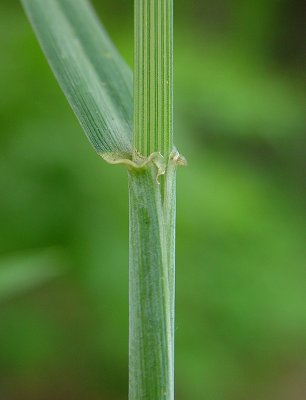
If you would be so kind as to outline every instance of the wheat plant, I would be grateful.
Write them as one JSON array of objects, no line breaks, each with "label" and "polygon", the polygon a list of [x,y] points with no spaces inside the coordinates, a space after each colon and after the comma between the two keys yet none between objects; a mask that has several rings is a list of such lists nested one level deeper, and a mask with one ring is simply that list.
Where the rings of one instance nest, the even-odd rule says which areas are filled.
[{"label": "wheat plant", "polygon": [[130,226],[129,236],[129,400],[174,400],[174,348],[175,250],[176,176],[176,167],[186,163],[173,146],[173,0],[135,0],[135,40],[134,85],[132,73],[117,51],[87,0],[21,0],[46,57],[60,85],[90,142],[98,154],[109,163],[123,165],[128,169]]}]

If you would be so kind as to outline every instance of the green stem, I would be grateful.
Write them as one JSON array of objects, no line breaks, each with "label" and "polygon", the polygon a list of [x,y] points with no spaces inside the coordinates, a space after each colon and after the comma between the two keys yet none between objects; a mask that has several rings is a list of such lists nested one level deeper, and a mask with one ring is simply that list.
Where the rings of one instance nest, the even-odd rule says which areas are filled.
[{"label": "green stem", "polygon": [[169,283],[169,278],[174,279],[173,274],[169,272],[169,255],[167,247],[169,238],[174,236],[169,230],[173,230],[173,224],[166,229],[160,186],[156,179],[156,167],[152,165],[140,170],[133,169],[129,173],[130,216],[130,320],[129,355],[129,371],[130,375],[129,400],[170,400],[174,399],[173,376],[173,330],[172,323],[174,316],[172,299],[174,285]]},{"label": "green stem", "polygon": [[130,270],[129,283],[130,287],[129,310],[130,315],[129,358],[129,400],[174,400],[174,316],[175,270],[175,219],[176,163],[171,155],[173,144],[173,116],[172,103],[173,75],[172,70],[173,36],[173,0],[135,0],[135,56],[134,79],[134,162],[157,152],[163,156],[166,167],[165,175],[158,179],[157,164],[153,161],[142,168],[130,168],[129,175],[130,214]]},{"label": "green stem", "polygon": [[170,159],[168,165],[165,178],[164,201],[163,203],[164,217],[165,243],[166,247],[167,260],[168,276],[170,309],[171,329],[172,335],[173,357],[174,355],[174,336],[175,314],[175,244],[176,222],[176,170],[177,166],[175,162]]},{"label": "green stem", "polygon": [[159,152],[168,159],[173,147],[173,0],[135,0],[135,44],[134,77],[134,149],[145,157],[155,152]]}]

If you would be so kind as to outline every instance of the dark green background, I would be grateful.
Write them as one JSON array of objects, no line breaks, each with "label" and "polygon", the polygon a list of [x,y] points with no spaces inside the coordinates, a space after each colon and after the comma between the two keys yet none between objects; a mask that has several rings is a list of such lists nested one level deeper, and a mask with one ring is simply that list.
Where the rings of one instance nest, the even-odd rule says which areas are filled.
[{"label": "dark green background", "polygon": [[[306,400],[306,330],[305,127],[305,10],[301,0],[215,0],[191,1],[175,0],[175,135],[177,147],[189,160],[189,168],[180,168],[178,175],[176,372],[176,400]],[[127,400],[128,364],[128,199],[126,172],[123,167],[107,165],[93,152],[48,68],[19,3],[11,0],[1,0],[0,9],[0,365],[0,400]],[[125,58],[132,66],[133,26],[133,2],[96,0],[95,5],[105,25]]]}]

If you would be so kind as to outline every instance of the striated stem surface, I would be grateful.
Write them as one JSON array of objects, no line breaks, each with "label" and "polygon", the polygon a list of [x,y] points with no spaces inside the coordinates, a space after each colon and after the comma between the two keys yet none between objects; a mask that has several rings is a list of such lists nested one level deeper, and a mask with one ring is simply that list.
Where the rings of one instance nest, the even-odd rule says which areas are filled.
[{"label": "striated stem surface", "polygon": [[129,366],[129,400],[174,400],[174,314],[175,270],[175,192],[176,188],[175,177],[176,164],[172,156],[173,140],[173,0],[135,0],[135,51],[134,74],[134,147],[133,158],[135,162],[146,159],[150,160],[153,155],[161,154],[164,176],[157,177],[159,167],[155,158],[143,168],[129,170],[130,219],[130,308]]},{"label": "striated stem surface", "polygon": [[134,147],[141,155],[148,156],[154,152],[159,152],[168,159],[173,147],[173,0],[135,0],[135,44],[134,67]]}]

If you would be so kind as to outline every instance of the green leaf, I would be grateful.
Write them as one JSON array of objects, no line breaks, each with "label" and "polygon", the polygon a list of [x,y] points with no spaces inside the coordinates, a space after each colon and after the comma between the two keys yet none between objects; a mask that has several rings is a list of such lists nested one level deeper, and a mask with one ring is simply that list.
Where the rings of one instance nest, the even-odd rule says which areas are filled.
[{"label": "green leaf", "polygon": [[132,82],[132,73],[115,48],[103,27],[102,27],[89,3],[85,0],[21,0],[49,63],[59,83],[87,136],[95,150],[101,155],[123,158],[131,158],[133,138],[132,121],[133,117]]}]

